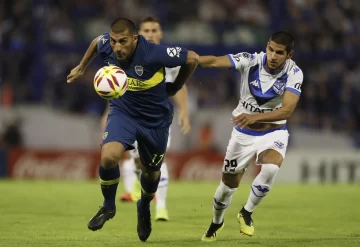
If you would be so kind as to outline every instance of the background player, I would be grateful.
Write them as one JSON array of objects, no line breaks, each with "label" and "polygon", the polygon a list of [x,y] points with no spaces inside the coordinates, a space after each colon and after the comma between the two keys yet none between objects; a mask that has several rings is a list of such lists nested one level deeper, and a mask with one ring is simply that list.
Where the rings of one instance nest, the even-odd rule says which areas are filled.
[{"label": "background player", "polygon": [[[123,69],[128,77],[128,88],[126,93],[118,99],[110,101],[110,108],[103,139],[99,172],[101,187],[105,202],[95,216],[91,218],[88,224],[88,228],[95,231],[102,228],[105,222],[114,217],[116,212],[115,201],[116,192],[120,176],[118,163],[125,151],[134,148],[132,143],[138,142],[142,173],[140,180],[142,188],[141,199],[137,202],[138,220],[137,231],[140,240],[146,241],[150,235],[151,229],[150,203],[157,189],[160,178],[160,169],[166,150],[168,136],[173,114],[173,108],[168,97],[176,94],[195,70],[198,62],[198,54],[179,47],[170,47],[158,45],[148,42],[143,36],[137,35],[135,26],[132,21],[120,17],[111,24],[110,31],[94,39],[90,45],[79,65],[75,67],[67,77],[67,82],[72,82],[83,74],[89,63],[99,54],[105,63],[115,65]],[[164,67],[175,67],[181,66],[179,73],[174,83],[166,85]]]},{"label": "background player", "polygon": [[285,125],[286,121],[292,114],[295,109],[299,99],[304,74],[291,58],[293,54],[294,40],[291,34],[284,32],[277,32],[272,35],[266,47],[266,53],[253,54],[243,53],[218,57],[212,56],[200,56],[198,65],[205,68],[235,68],[241,73],[240,92],[240,101],[233,113],[232,121],[235,125],[228,145],[223,168],[222,180],[215,193],[213,204],[213,219],[209,228],[202,237],[202,241],[215,241],[219,233],[224,226],[224,214],[231,202],[233,193],[237,190],[241,179],[246,169],[256,155],[257,164],[261,165],[261,170],[252,183],[249,197],[245,205],[240,211],[237,217],[240,224],[240,232],[251,237],[254,233],[251,215],[254,209],[269,192],[285,156],[289,135]]},{"label": "background player", "polygon": [[[122,166],[122,176],[124,187],[126,192],[120,197],[120,201],[137,201],[141,194],[141,187],[138,180],[139,172],[136,170],[141,168],[136,164],[139,164],[139,159],[137,151],[133,150],[128,157],[128,159],[124,160]],[[168,186],[168,182],[169,176],[165,158],[161,168],[161,176],[157,192],[156,193],[156,213],[155,220],[162,220],[166,221],[169,219],[166,205],[166,201]],[[182,134],[188,134],[191,128],[189,118],[187,101],[188,97],[186,84],[172,97],[178,109],[178,123],[182,128]],[[144,36],[149,41],[156,44],[160,44],[163,35],[160,22],[157,18],[150,16],[145,18],[140,22],[139,29],[139,34]],[[173,68],[165,68],[166,73],[165,78],[166,82],[173,82],[178,74],[180,67]],[[102,118],[102,131],[104,130],[108,113],[108,107]],[[170,134],[167,147],[170,147]]]}]

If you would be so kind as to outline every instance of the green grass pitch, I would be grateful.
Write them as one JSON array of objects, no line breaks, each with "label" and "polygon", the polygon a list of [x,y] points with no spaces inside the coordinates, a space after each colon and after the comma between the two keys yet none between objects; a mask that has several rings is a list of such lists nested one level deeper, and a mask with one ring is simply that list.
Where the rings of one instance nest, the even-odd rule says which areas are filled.
[{"label": "green grass pitch", "polygon": [[[153,222],[153,233],[145,244],[138,240],[136,229],[136,208],[134,203],[117,203],[117,215],[104,225],[103,229],[93,232],[87,229],[87,222],[97,211],[102,201],[101,191],[97,182],[39,181],[15,181],[5,180],[0,182],[0,247],[45,246],[49,247],[62,246],[98,246],[102,247],[109,246],[179,246],[183,247],[192,246],[224,246],[228,247],[237,246],[247,246],[251,247],[262,246],[287,246],[291,247],[306,246],[326,247],[333,246],[360,246],[360,185],[293,185],[275,184],[269,195],[256,209],[253,215],[255,230],[255,235],[251,238],[239,234],[236,215],[246,201],[249,191],[249,184],[242,184],[236,193],[225,217],[225,227],[217,242],[209,243],[204,243],[199,240],[210,223],[212,218],[212,197],[219,182],[174,182],[170,184],[168,198],[169,222]],[[153,212],[156,204],[151,203]],[[123,191],[119,186],[118,195]]]}]

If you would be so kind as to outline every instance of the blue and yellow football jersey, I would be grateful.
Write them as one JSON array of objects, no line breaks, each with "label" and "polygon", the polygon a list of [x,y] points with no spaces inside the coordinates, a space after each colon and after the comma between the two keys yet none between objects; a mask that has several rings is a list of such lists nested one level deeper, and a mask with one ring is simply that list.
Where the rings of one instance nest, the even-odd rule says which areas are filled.
[{"label": "blue and yellow football jersey", "polygon": [[178,47],[170,47],[162,45],[158,45],[147,41],[143,36],[139,35],[137,46],[130,61],[121,61],[117,60],[115,55],[112,50],[110,43],[110,34],[105,32],[98,42],[97,47],[99,55],[103,60],[106,65],[112,64],[117,66],[124,70],[128,77],[128,88],[126,93],[118,99],[110,100],[110,111],[119,111],[129,116],[137,121],[144,126],[149,127],[167,127],[171,125],[173,114],[173,107],[167,95],[165,83],[165,67],[173,67],[180,66],[186,63],[187,55],[186,49]]}]

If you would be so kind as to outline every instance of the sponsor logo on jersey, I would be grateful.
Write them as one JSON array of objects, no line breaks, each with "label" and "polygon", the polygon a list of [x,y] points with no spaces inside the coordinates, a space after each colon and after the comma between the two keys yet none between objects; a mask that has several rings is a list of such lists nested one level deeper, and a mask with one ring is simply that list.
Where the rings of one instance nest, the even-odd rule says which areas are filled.
[{"label": "sponsor logo on jersey", "polygon": [[176,57],[174,56],[179,57],[180,57],[180,53],[181,49],[180,47],[170,47],[168,48],[167,49],[167,54],[171,57]]},{"label": "sponsor logo on jersey", "polygon": [[296,67],[293,69],[294,73],[295,74],[301,70],[297,67]]},{"label": "sponsor logo on jersey", "polygon": [[153,87],[157,85],[163,81],[165,77],[164,67],[161,67],[152,77],[146,80],[142,80],[137,78],[129,77],[128,78],[128,91],[140,91],[148,89]]},{"label": "sponsor logo on jersey", "polygon": [[274,141],[274,143],[279,149],[283,149],[285,145],[281,142],[279,141]]},{"label": "sponsor logo on jersey", "polygon": [[264,113],[273,111],[281,108],[282,107],[278,107],[271,109],[273,108],[260,108],[257,106],[255,106],[248,102],[244,101],[240,102],[242,103],[243,108],[247,109],[249,111],[256,113]]},{"label": "sponsor logo on jersey", "polygon": [[109,39],[105,39],[103,34],[100,39],[100,42],[101,40],[104,45],[108,40]]},{"label": "sponsor logo on jersey", "polygon": [[248,54],[250,53],[242,52],[244,53],[240,53],[233,55],[232,56],[235,61],[240,62],[241,57],[245,58],[246,59],[251,60],[251,61],[255,59],[255,56],[252,54]]},{"label": "sponsor logo on jersey", "polygon": [[302,83],[296,83],[294,87],[295,89],[300,90],[301,90],[301,87]]},{"label": "sponsor logo on jersey", "polygon": [[255,80],[251,82],[250,81],[250,85],[253,85],[255,87],[260,88],[260,83],[259,85],[260,81],[261,80],[257,79]]}]

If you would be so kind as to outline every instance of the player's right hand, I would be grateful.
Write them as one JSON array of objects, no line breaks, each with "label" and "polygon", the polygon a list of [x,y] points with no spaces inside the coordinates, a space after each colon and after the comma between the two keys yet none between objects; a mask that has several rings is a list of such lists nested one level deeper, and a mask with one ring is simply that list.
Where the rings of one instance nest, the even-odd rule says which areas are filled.
[{"label": "player's right hand", "polygon": [[182,109],[181,108],[178,119],[178,123],[181,127],[181,132],[185,135],[186,135],[190,132],[191,128],[188,112]]},{"label": "player's right hand", "polygon": [[83,67],[79,65],[77,66],[73,69],[72,69],[70,73],[67,77],[67,83],[71,83],[78,78],[83,75],[85,70],[82,68]]}]

